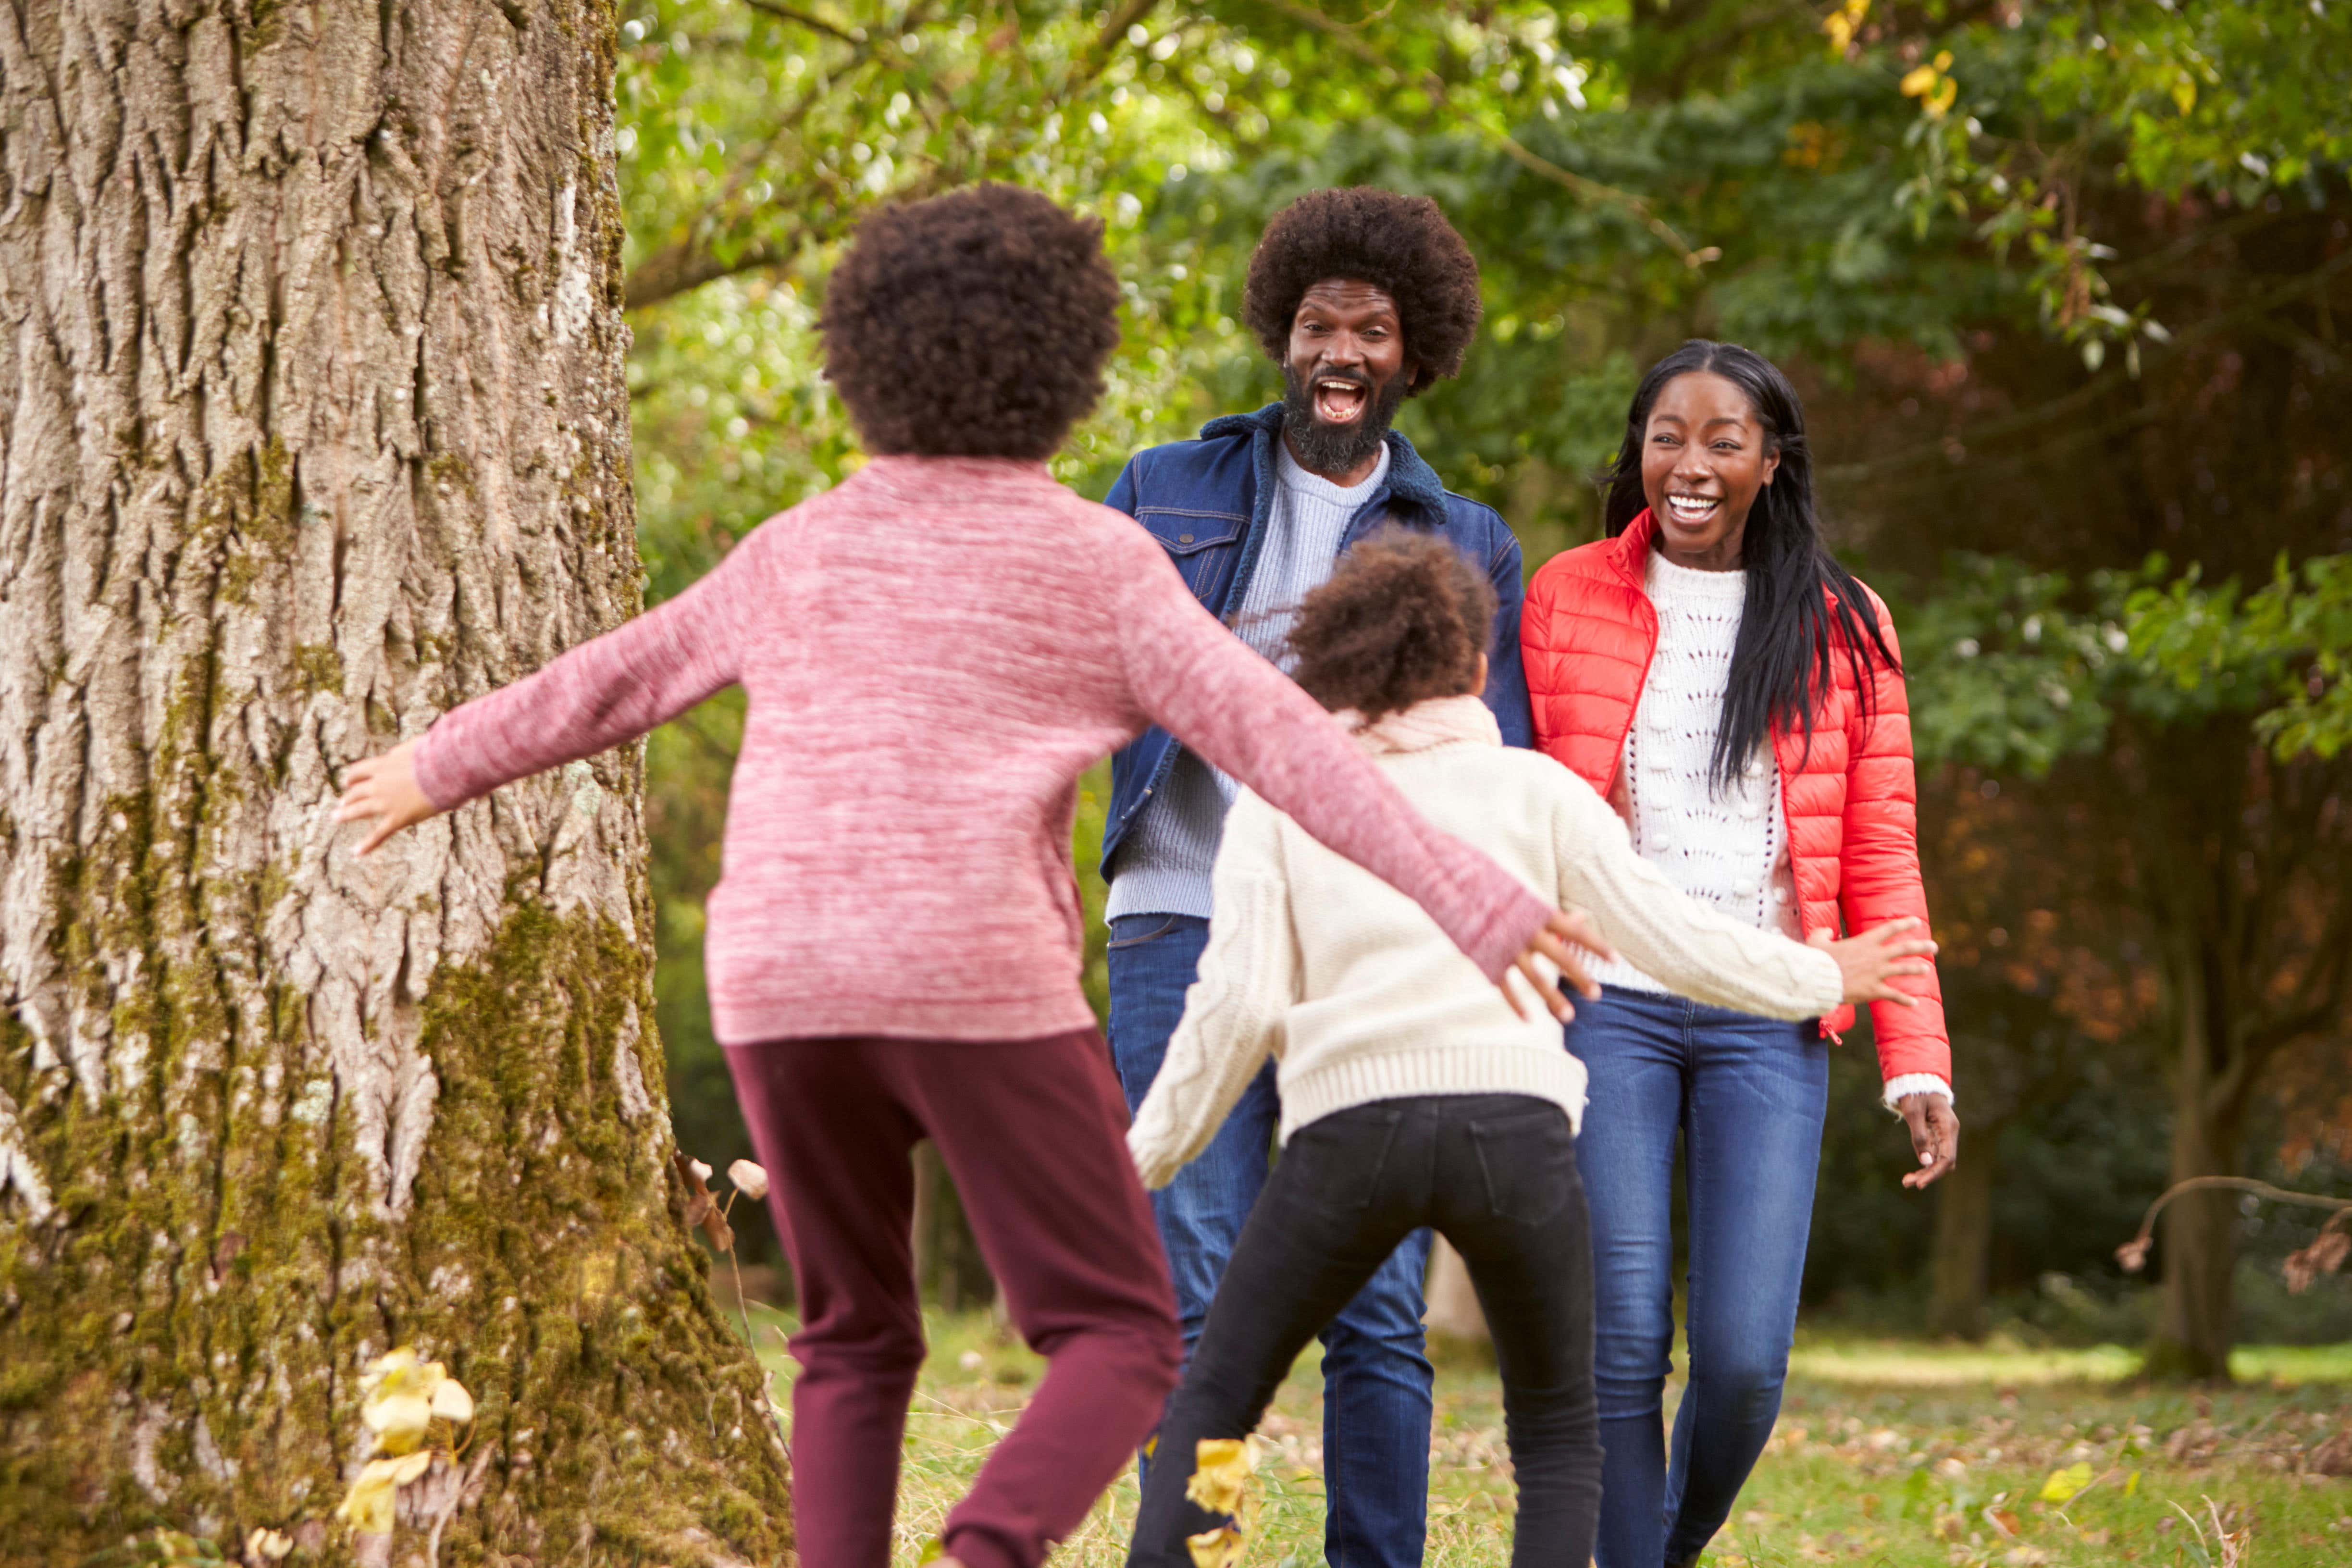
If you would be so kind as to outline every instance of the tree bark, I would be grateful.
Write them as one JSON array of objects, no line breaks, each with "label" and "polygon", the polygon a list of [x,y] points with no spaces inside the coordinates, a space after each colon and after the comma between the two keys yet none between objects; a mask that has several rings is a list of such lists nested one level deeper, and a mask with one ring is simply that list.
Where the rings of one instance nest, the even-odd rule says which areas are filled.
[{"label": "tree bark", "polygon": [[[329,817],[338,770],[637,610],[613,139],[611,0],[50,0],[0,8],[0,1558],[65,1563],[155,1526],[237,1544],[257,1526],[287,1531],[318,1561],[379,1560],[436,1530],[445,1563],[778,1562],[790,1548],[783,1452],[755,1364],[709,1305],[705,1267],[683,1230],[652,1010],[640,758],[635,748],[503,791],[357,861]],[[404,1493],[396,1535],[354,1541],[331,1515],[362,1457],[358,1373],[399,1344],[446,1363],[478,1402],[460,1467]]]},{"label": "tree bark", "polygon": [[1997,1168],[1994,1148],[2000,1126],[1969,1127],[1971,1147],[1937,1186],[1937,1208],[1932,1251],[1932,1291],[1927,1326],[1933,1334],[1979,1342],[1987,1334],[1986,1309],[1993,1198]]},{"label": "tree bark", "polygon": [[[2161,1312],[2146,1366],[2149,1375],[2173,1379],[2227,1381],[2235,1330],[2234,1293],[2237,1235],[2236,1195],[2222,1189],[2183,1193],[2168,1203],[2161,1218]],[[2210,1051],[2193,1028],[2173,1065],[2174,1113],[2170,1134],[2170,1184],[2200,1176],[2239,1174],[2240,1115],[2230,1103],[2216,1104]]]}]

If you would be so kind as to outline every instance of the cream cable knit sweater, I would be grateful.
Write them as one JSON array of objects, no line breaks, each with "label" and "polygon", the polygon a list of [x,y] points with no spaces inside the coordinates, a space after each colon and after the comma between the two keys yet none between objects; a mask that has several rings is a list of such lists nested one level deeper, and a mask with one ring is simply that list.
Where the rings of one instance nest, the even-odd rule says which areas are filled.
[{"label": "cream cable knit sweater", "polygon": [[[1215,868],[1211,936],[1181,1021],[1129,1138],[1145,1184],[1160,1187],[1205,1145],[1269,1053],[1278,1056],[1283,1137],[1320,1116],[1378,1099],[1437,1093],[1517,1092],[1549,1099],[1580,1120],[1584,1100],[1585,1069],[1562,1045],[1559,1026],[1528,997],[1533,1017],[1523,1020],[1409,899],[1328,851],[1252,791],[1242,790],[1228,819]],[[1717,1005],[1793,1020],[1820,1015],[1842,999],[1842,976],[1832,956],[1703,907],[1633,852],[1623,822],[1580,778],[1537,752],[1503,748],[1494,718],[1476,695],[1426,702],[1360,732],[1358,738],[1428,821],[1484,850],[1543,898],[1585,908],[1630,960],[1685,995]]]}]

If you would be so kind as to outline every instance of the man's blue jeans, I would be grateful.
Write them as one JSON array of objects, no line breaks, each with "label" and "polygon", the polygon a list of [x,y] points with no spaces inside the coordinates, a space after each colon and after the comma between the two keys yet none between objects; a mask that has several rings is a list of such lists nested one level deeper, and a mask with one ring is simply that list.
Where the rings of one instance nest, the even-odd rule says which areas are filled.
[{"label": "man's blue jeans", "polygon": [[[1795,1326],[1826,1105],[1829,1057],[1816,1025],[1771,1020],[1651,993],[1612,988],[1599,1002],[1578,999],[1565,1043],[1587,1065],[1591,1086],[1577,1151],[1591,1207],[1595,1263],[1595,1381],[1604,1458],[1598,1568],[1658,1568],[1692,1563],[1724,1522],[1776,1422]],[[1667,1449],[1662,1428],[1662,1395],[1672,1351],[1672,1186],[1678,1135],[1684,1145],[1689,1227],[1687,1326],[1689,1375]]]},{"label": "man's blue jeans", "polygon": [[[1325,1384],[1324,1461],[1327,1498],[1327,1561],[1336,1568],[1416,1568],[1422,1560],[1426,1515],[1433,1373],[1423,1350],[1423,1291],[1431,1239],[1425,1229],[1409,1238],[1321,1334]],[[1265,1181],[1280,1111],[1271,1062],[1247,1090],[1206,1150],[1151,1198],[1172,1274],[1188,1355],[1197,1339],[1233,1247]],[[1161,1064],[1206,940],[1207,923],[1192,916],[1128,915],[1111,923],[1109,1043],[1130,1112],[1140,1103]]]}]

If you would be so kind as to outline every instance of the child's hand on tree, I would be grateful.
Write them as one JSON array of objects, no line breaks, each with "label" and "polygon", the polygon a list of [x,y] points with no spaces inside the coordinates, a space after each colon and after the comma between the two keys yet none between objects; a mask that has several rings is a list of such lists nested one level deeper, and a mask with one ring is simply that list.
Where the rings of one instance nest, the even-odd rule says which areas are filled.
[{"label": "child's hand on tree", "polygon": [[1849,1004],[1885,1000],[1906,1006],[1916,1006],[1916,998],[1895,988],[1892,982],[1895,977],[1926,975],[1931,972],[1926,958],[1937,952],[1937,945],[1926,936],[1906,937],[1903,934],[1922,925],[1915,916],[1891,921],[1852,937],[1837,940],[1827,929],[1814,931],[1808,938],[1808,944],[1828,952],[1838,963],[1843,984],[1843,1001]]},{"label": "child's hand on tree", "polygon": [[396,832],[439,813],[416,781],[414,758],[419,741],[411,739],[377,757],[355,761],[346,771],[345,787],[333,819],[338,822],[380,818],[378,824],[354,853],[364,857]]}]

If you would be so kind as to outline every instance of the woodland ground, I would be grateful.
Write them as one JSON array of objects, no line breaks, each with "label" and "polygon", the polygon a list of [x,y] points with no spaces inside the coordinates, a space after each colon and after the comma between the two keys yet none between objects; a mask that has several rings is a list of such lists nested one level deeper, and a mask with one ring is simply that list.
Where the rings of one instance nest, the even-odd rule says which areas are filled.
[{"label": "woodland ground", "polygon": [[[2308,1473],[2312,1450],[2352,1418],[2352,1346],[2241,1350],[2236,1387],[2204,1393],[2130,1384],[2137,1358],[2119,1347],[2058,1352],[1810,1336],[1801,1341],[1780,1426],[1735,1518],[1704,1562],[1714,1568],[1849,1562],[1901,1568],[2141,1563],[2208,1567],[2338,1568],[2352,1562],[2352,1479]],[[931,1317],[931,1349],[910,1423],[898,1523],[898,1563],[910,1566],[1034,1385],[1042,1363],[984,1313]],[[1508,1563],[1512,1499],[1496,1375],[1476,1355],[1452,1354],[1440,1362],[1427,1563],[1431,1568],[1501,1568]],[[1321,1561],[1320,1383],[1310,1347],[1260,1431],[1276,1445],[1261,1469],[1265,1500],[1249,1568],[1311,1568]],[[1120,1563],[1137,1494],[1131,1470],[1054,1561],[1108,1568]],[[753,1325],[782,1396],[793,1372],[780,1341],[790,1318],[755,1312]],[[2095,1484],[2061,1507],[2040,1499],[2053,1472],[2085,1464]],[[2252,1531],[2225,1554],[2219,1537]]]}]

